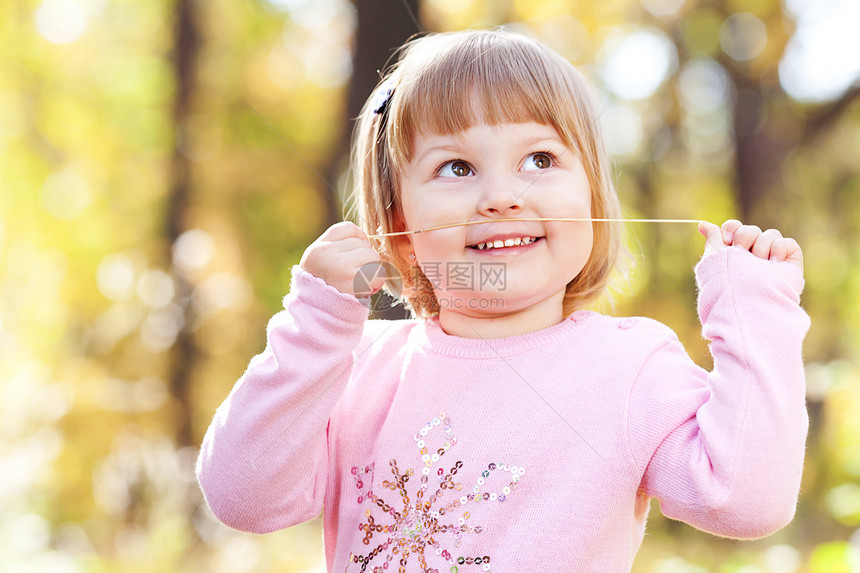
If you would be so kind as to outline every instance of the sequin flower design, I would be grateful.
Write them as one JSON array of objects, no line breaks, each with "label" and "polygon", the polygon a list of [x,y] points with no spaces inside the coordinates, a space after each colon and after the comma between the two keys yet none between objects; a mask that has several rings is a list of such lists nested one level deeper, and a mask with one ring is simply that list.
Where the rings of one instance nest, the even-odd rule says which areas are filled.
[{"label": "sequin flower design", "polygon": [[[372,505],[364,510],[366,520],[357,527],[364,535],[363,544],[373,548],[364,554],[351,554],[349,565],[360,565],[360,570],[382,573],[397,566],[400,573],[405,573],[407,564],[413,559],[425,573],[491,571],[491,555],[466,555],[459,551],[465,536],[482,534],[484,527],[469,522],[474,507],[483,503],[503,503],[516,488],[525,471],[523,467],[495,462],[486,464],[472,487],[468,490],[455,477],[465,464],[459,459],[446,470],[441,460],[457,442],[449,417],[443,412],[426,423],[413,437],[420,459],[420,486],[409,489],[409,481],[417,474],[413,468],[401,469],[394,458],[389,463],[391,476],[380,483],[383,489],[399,494],[399,500],[390,504],[373,490],[375,465],[351,468],[358,494],[357,503]],[[485,485],[495,471],[509,474],[501,483],[508,482],[500,491],[485,491]],[[441,431],[445,436],[435,451],[428,442],[436,437],[432,433]],[[444,569],[432,568],[427,563],[427,555],[435,555],[434,562],[445,561]]]}]

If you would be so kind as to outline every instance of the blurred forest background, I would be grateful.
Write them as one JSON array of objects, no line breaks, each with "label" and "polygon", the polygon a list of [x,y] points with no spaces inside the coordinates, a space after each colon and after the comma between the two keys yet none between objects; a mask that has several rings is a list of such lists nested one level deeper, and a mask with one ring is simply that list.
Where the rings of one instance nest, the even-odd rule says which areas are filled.
[{"label": "blurred forest background", "polygon": [[[324,572],[320,520],[267,536],[242,535],[216,523],[203,503],[192,472],[197,448],[214,411],[250,359],[264,346],[264,326],[288,289],[291,268],[311,240],[342,215],[350,118],[369,94],[392,49],[416,32],[502,26],[540,38],[580,67],[596,85],[617,167],[619,189],[629,217],[741,219],[797,237],[805,251],[807,285],[803,299],[814,325],[806,342],[811,427],[801,500],[795,522],[770,538],[749,543],[719,539],[661,517],[655,502],[635,573],[815,573],[860,571],[860,240],[860,3],[852,0],[500,0],[5,0],[0,6],[0,354],[0,570],[7,572]],[[616,297],[616,313],[649,315],[674,327],[695,359],[708,366],[707,350],[698,331],[692,273],[703,243],[693,226],[629,225],[636,266]]]}]

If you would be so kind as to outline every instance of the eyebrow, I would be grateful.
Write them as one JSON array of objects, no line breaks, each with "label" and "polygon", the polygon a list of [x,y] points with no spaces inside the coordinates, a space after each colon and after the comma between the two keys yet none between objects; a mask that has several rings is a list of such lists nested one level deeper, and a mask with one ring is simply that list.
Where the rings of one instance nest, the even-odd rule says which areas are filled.
[{"label": "eyebrow", "polygon": [[[423,161],[429,155],[434,152],[442,151],[457,154],[462,153],[464,144],[460,143],[449,143],[431,146],[413,160],[417,164]],[[554,135],[541,135],[527,138],[517,144],[526,147],[531,147],[546,143],[553,143],[558,144],[566,148],[568,147],[560,136],[556,134]]]},{"label": "eyebrow", "polygon": [[544,143],[555,143],[567,147],[564,141],[560,137],[556,135],[557,136],[540,136],[527,139],[523,142],[524,146],[529,147]]},{"label": "eyebrow", "polygon": [[444,144],[430,147],[414,159],[414,163],[420,163],[429,155],[434,152],[443,151],[457,154],[462,151],[463,146],[459,144]]}]

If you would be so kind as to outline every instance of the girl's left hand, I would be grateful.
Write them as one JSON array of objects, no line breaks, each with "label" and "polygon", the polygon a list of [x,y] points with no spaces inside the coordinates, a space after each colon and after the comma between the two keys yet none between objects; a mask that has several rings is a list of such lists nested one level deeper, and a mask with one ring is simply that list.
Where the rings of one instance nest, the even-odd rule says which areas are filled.
[{"label": "girl's left hand", "polygon": [[739,220],[728,220],[720,227],[708,222],[700,222],[698,230],[706,238],[705,254],[729,247],[736,247],[749,251],[757,257],[774,261],[787,261],[803,271],[803,260],[801,248],[794,239],[783,237],[779,231],[773,228],[763,232],[758,226],[744,225]]}]

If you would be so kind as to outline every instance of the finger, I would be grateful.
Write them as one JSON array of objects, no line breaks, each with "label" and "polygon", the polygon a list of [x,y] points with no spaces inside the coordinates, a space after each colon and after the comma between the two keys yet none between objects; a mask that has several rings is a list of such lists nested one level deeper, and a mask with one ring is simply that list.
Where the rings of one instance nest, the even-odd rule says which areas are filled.
[{"label": "finger", "polygon": [[358,237],[350,236],[334,241],[329,241],[322,245],[321,248],[326,249],[331,249],[332,252],[347,252],[364,249],[369,250],[374,250],[368,239]]},{"label": "finger", "polygon": [[789,238],[776,239],[771,247],[771,253],[770,260],[782,262],[790,262],[803,271],[803,260],[802,251],[796,240]]},{"label": "finger", "polygon": [[327,282],[342,292],[360,297],[368,296],[381,288],[386,276],[384,265],[379,261],[378,256],[374,258],[375,253],[371,251],[362,253],[354,252],[348,256],[343,253],[332,259],[329,274],[326,278]]},{"label": "finger", "polygon": [[342,221],[331,226],[323,232],[319,239],[322,241],[335,241],[344,239],[350,237],[362,238],[369,242],[366,233],[353,223],[346,221]]},{"label": "finger", "polygon": [[727,245],[733,245],[733,240],[734,234],[742,225],[741,221],[734,219],[726,220],[721,227],[723,242]]},{"label": "finger", "polygon": [[752,225],[742,225],[734,232],[731,245],[747,250],[750,250],[758,237],[763,233],[758,226]]},{"label": "finger", "polygon": [[756,238],[751,250],[752,253],[756,256],[763,259],[769,259],[771,254],[771,247],[776,240],[783,237],[777,229],[768,229]]},{"label": "finger", "polygon": [[704,221],[699,223],[698,231],[705,237],[705,253],[712,252],[718,249],[725,247],[722,234],[721,229],[714,224],[709,222]]},{"label": "finger", "polygon": [[378,261],[371,261],[360,266],[354,274],[352,287],[354,295],[358,297],[364,297],[372,295],[381,289],[389,277],[388,270],[388,266]]}]

